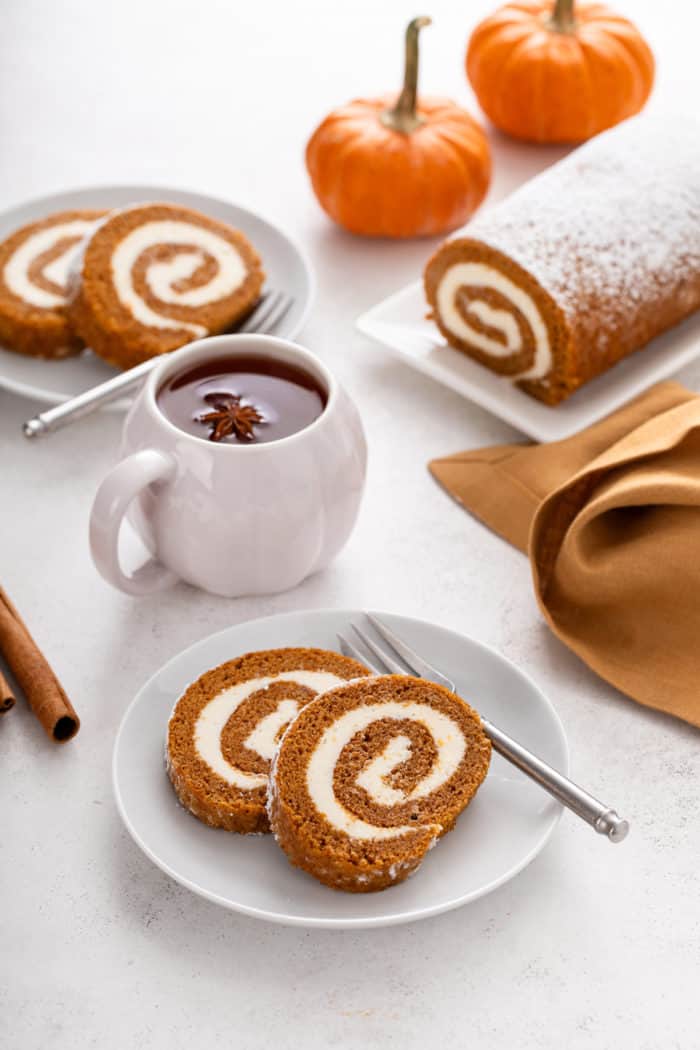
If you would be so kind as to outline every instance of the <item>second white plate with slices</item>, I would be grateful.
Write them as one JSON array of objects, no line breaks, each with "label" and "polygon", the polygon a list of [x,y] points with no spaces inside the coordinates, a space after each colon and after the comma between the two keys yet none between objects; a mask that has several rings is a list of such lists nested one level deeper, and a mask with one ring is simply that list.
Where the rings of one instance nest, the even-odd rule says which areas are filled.
[{"label": "second white plate with slices", "polygon": [[[71,209],[110,209],[148,201],[165,201],[196,209],[241,230],[252,242],[262,258],[266,276],[266,287],[285,292],[293,298],[293,305],[270,334],[292,340],[301,329],[311,308],[315,287],[313,272],[305,255],[296,243],[279,228],[260,216],[238,205],[207,195],[159,185],[119,185],[84,188],[35,199],[0,213],[0,240],[27,223],[38,220],[54,212]],[[0,348],[0,388],[50,404],[57,404],[114,376],[117,371],[88,350],[76,356],[54,361],[28,357]],[[120,401],[117,406],[124,407],[125,401]]]},{"label": "second white plate with slices", "polygon": [[[336,928],[374,927],[416,921],[465,904],[497,888],[520,872],[543,848],[561,816],[560,805],[495,753],[487,776],[473,802],[412,878],[385,891],[365,894],[349,894],[327,888],[289,864],[271,836],[241,836],[205,826],[178,805],[164,767],[166,728],[172,708],[188,684],[209,668],[249,651],[289,646],[337,648],[336,634],[362,618],[361,610],[317,610],[280,615],[231,627],[194,645],[162,668],[141,690],[125,714],[115,743],[113,763],[114,790],[119,811],[134,841],[157,866],[188,889],[220,905],[259,919],[298,926]],[[377,614],[422,655],[454,680],[461,695],[483,714],[563,773],[568,773],[568,750],[564,732],[553,706],[529,677],[492,649],[446,628],[401,615]]]},{"label": "second white plate with slices", "polygon": [[498,376],[446,344],[439,331],[426,317],[427,307],[421,282],[417,281],[384,300],[359,317],[355,325],[362,333],[372,338],[409,366],[429,376],[504,420],[533,439],[544,442],[560,440],[602,419],[658,381],[668,377],[700,355],[700,312],[655,339],[644,349],[635,353],[609,371],[587,384],[566,401],[555,407],[548,406],[527,395],[507,379]]}]

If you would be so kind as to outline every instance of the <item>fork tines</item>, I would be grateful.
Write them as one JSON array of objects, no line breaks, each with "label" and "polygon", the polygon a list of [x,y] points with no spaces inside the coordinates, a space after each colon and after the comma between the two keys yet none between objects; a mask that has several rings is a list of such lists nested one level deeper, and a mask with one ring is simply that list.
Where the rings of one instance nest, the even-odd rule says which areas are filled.
[{"label": "fork tines", "polygon": [[363,630],[354,623],[350,625],[368,652],[372,654],[373,660],[368,660],[361,650],[342,635],[338,634],[341,650],[344,654],[363,662],[376,674],[411,674],[437,683],[454,692],[454,684],[420,656],[388,627],[372,613],[366,613],[367,618],[384,642],[384,647],[373,639],[367,631]]},{"label": "fork tines", "polygon": [[235,330],[239,333],[250,333],[269,330],[276,325],[289,310],[293,302],[292,298],[283,292],[271,290],[263,294],[257,305],[243,323]]}]

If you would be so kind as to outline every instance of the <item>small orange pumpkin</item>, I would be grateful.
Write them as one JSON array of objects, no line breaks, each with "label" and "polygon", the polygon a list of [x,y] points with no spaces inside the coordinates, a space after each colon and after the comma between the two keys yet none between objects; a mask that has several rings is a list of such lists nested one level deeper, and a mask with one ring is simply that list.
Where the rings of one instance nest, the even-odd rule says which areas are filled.
[{"label": "small orange pumpkin", "polygon": [[635,26],[600,3],[576,3],[572,0],[513,0],[477,26],[469,41],[466,59],[467,76],[484,111],[497,127],[517,138],[537,142],[580,142],[639,112],[648,99],[654,81],[654,59],[651,50]]},{"label": "small orange pumpkin", "polygon": [[470,115],[447,99],[417,99],[418,35],[421,28],[431,22],[429,18],[416,18],[409,25],[406,32],[406,58],[404,86],[398,98],[358,99],[330,113],[312,135],[306,150],[306,163],[318,202],[332,219],[354,234],[399,238],[439,234],[464,224],[483,199],[489,186],[491,167],[489,148],[483,130]]}]

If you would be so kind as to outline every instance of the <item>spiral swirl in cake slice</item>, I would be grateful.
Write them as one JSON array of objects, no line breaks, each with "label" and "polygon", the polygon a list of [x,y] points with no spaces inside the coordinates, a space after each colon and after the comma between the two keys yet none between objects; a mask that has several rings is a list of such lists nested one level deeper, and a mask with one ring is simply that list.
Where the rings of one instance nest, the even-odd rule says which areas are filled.
[{"label": "spiral swirl in cake slice", "polygon": [[243,833],[269,831],[266,806],[269,765],[283,731],[299,711],[320,692],[369,673],[361,663],[321,649],[289,648],[249,653],[206,672],[190,686],[177,703],[169,721],[166,755],[168,773],[180,802],[205,824]]},{"label": "spiral swirl in cake slice", "polygon": [[196,211],[171,204],[157,203],[134,206],[111,215],[95,232],[85,249],[77,292],[70,306],[70,317],[77,331],[97,355],[120,367],[129,368],[153,356],[174,349],[190,341],[226,330],[248,312],[259,296],[264,279],[260,260],[253,246],[240,231]]},{"label": "spiral swirl in cake slice", "polygon": [[94,229],[103,212],[92,210],[72,210],[57,213],[22,227],[0,244],[0,341],[6,348],[31,356],[46,358],[61,358],[78,352],[84,345],[70,326],[66,310],[70,292],[70,278],[84,240]]},{"label": "spiral swirl in cake slice", "polygon": [[465,702],[439,685],[406,676],[382,676],[340,685],[303,707],[285,733],[271,769],[268,808],[271,826],[279,844],[291,862],[331,887],[356,892],[379,890],[401,881],[415,870],[436,840],[450,830],[483,781],[490,762],[490,743],[482,729],[478,715]]}]

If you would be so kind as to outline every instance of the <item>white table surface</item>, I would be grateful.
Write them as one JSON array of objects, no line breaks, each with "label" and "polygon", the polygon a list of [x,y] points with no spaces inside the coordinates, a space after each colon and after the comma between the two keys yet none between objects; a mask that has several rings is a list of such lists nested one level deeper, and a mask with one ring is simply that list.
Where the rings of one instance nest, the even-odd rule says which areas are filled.
[{"label": "white table surface", "polygon": [[[0,1045],[11,1050],[119,1050],[224,1047],[426,1047],[689,1050],[700,1045],[698,732],[681,722],[644,710],[602,682],[547,632],[536,609],[526,560],[455,506],[425,471],[429,457],[518,437],[507,426],[430,381],[405,369],[353,331],[353,317],[418,274],[432,244],[368,243],[334,229],[316,206],[302,166],[303,143],[325,111],[353,96],[393,88],[399,75],[402,27],[418,10],[404,3],[135,0],[109,4],[86,0],[6,0],[0,16],[0,207],[75,185],[121,181],[168,182],[229,197],[277,220],[304,243],[317,269],[320,295],[301,339],[328,362],[360,405],[372,449],[368,488],[357,530],[334,566],[289,594],[255,600],[223,600],[185,587],[138,602],[114,591],[99,578],[88,557],[87,520],[94,489],[116,453],[120,419],[106,414],[30,446],[18,428],[36,406],[0,390],[0,540],[2,581],[28,620],[82,716],[80,736],[63,749],[50,744],[21,701],[0,725]],[[574,776],[629,817],[634,829],[625,845],[615,849],[567,814],[546,851],[518,879],[470,907],[410,926],[354,933],[310,932],[256,923],[196,898],[161,874],[135,847],[119,821],[111,794],[110,759],[116,729],[127,704],[145,679],[182,648],[227,624],[284,610],[342,605],[383,607],[432,619],[484,640],[527,669],[554,701],[570,737]],[[690,7],[639,1],[625,4],[654,43],[661,67],[654,105],[698,93],[697,24]],[[461,71],[467,30],[490,6],[431,0],[434,26],[424,32],[423,87],[474,106]],[[515,145],[493,134],[496,198],[563,152]],[[680,377],[700,390],[700,365]]]}]

